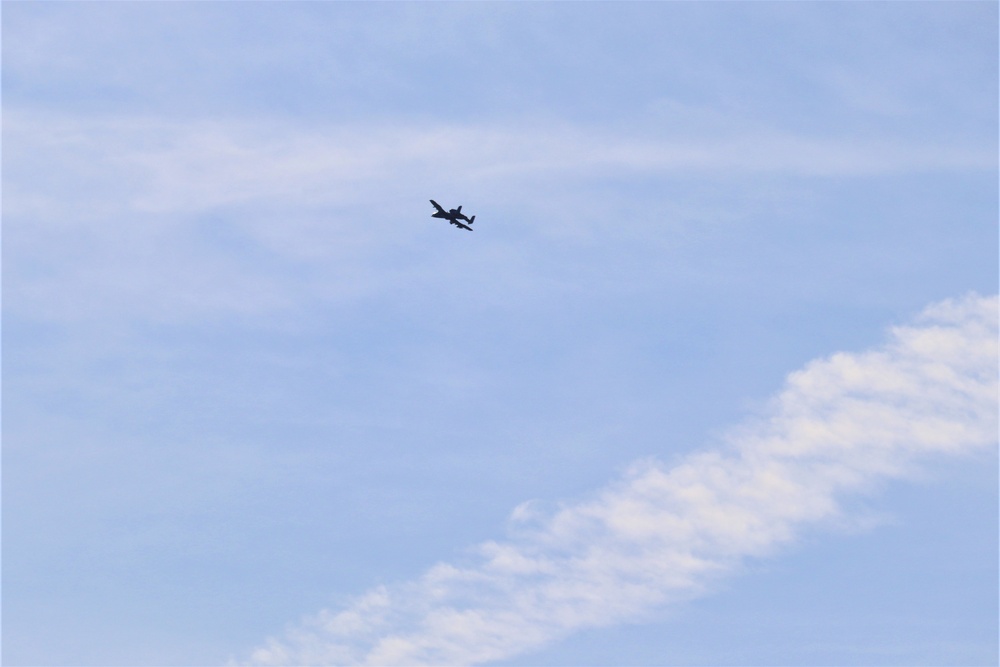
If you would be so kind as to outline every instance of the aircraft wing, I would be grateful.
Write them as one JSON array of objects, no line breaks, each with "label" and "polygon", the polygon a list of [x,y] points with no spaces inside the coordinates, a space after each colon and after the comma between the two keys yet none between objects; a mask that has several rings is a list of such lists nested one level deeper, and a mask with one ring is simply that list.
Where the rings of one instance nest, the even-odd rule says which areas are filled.
[{"label": "aircraft wing", "polygon": [[473,231],[473,228],[455,220],[456,221],[451,221],[452,223],[461,228],[471,231]]},{"label": "aircraft wing", "polygon": [[437,212],[442,213],[446,213],[446,212],[438,203],[433,200],[430,200],[430,202],[437,210]]}]

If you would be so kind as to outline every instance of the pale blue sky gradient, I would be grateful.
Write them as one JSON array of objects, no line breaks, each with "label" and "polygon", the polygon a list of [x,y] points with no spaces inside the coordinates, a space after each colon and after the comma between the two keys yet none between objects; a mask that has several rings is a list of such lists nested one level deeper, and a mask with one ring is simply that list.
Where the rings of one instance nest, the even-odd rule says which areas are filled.
[{"label": "pale blue sky gradient", "polygon": [[[3,662],[12,665],[204,665],[248,660],[255,649],[323,609],[340,611],[379,586],[401,591],[438,563],[466,563],[474,546],[509,535],[511,512],[530,500],[544,514],[586,502],[640,459],[668,468],[724,444],[727,433],[762,417],[791,374],[835,353],[881,349],[892,326],[910,324],[929,303],[998,293],[998,8],[994,3],[6,3],[3,7]],[[995,442],[959,451],[843,499],[844,520],[810,523],[768,558],[748,559],[700,596],[600,628],[582,627],[500,660],[504,664],[637,664],[660,665],[997,664],[997,450]],[[431,218],[430,198],[478,215],[472,234]]]}]

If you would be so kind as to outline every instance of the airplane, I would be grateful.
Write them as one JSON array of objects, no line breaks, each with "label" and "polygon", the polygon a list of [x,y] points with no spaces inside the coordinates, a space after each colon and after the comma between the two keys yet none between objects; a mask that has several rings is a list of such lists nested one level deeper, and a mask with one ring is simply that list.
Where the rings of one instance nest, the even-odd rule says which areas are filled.
[{"label": "airplane", "polygon": [[[435,207],[436,212],[432,214],[432,217],[440,218],[448,220],[450,224],[452,224],[467,230],[472,231],[472,226],[467,226],[473,224],[476,216],[474,215],[470,218],[461,212],[462,207],[461,205],[456,209],[452,209],[445,211],[434,199],[429,202]],[[463,224],[460,220],[466,221],[469,225]]]}]

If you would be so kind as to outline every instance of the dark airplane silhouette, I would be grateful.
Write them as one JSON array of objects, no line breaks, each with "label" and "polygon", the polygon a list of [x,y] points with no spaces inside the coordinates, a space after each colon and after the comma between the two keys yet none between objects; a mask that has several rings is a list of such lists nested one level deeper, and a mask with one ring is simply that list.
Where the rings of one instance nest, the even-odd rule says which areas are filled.
[{"label": "dark airplane silhouette", "polygon": [[[432,217],[440,218],[448,220],[450,224],[452,224],[467,230],[472,231],[471,225],[474,221],[476,216],[474,215],[470,218],[461,213],[462,206],[461,205],[456,209],[452,209],[445,211],[434,199],[429,202],[436,208],[436,212],[432,214]],[[466,221],[468,225],[462,223],[460,220]]]}]

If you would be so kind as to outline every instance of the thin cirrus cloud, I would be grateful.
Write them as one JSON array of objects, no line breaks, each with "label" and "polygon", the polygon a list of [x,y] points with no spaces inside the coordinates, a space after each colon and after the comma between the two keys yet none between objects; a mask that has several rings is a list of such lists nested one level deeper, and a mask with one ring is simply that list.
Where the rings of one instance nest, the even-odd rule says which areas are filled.
[{"label": "thin cirrus cloud", "polygon": [[[421,226],[397,224],[444,184],[480,201],[499,191],[528,218],[545,216],[546,226],[522,226],[530,233],[585,233],[584,213],[620,204],[554,185],[609,175],[697,171],[726,178],[732,175],[783,172],[812,176],[992,168],[996,156],[979,148],[901,143],[874,144],[772,130],[722,115],[698,121],[698,109],[675,105],[663,113],[684,121],[684,135],[595,129],[573,124],[334,124],[299,127],[288,123],[242,120],[176,121],[134,115],[100,119],[12,109],[5,114],[5,209],[14,280],[8,286],[14,312],[46,310],[45,317],[70,319],[103,318],[109,309],[159,318],[203,317],[207,313],[261,313],[290,307],[305,289],[260,273],[260,266],[204,245],[200,237],[228,223],[247,246],[276,261],[312,261],[324,266],[317,294],[353,295],[389,282],[379,254],[390,240],[417,233]],[[690,201],[687,205],[719,218],[716,202]],[[362,281],[352,271],[367,271]],[[380,263],[377,272],[363,267]]]},{"label": "thin cirrus cloud", "polygon": [[[722,175],[737,173],[788,173],[804,176],[852,176],[923,171],[993,169],[996,155],[974,143],[959,145],[904,140],[860,143],[840,137],[791,133],[725,118],[705,121],[677,136],[663,135],[662,122],[647,131],[611,132],[573,124],[469,124],[417,125],[345,123],[306,127],[230,119],[226,121],[174,122],[133,115],[100,120],[31,113],[11,109],[4,118],[9,137],[6,157],[15,171],[36,177],[31,185],[11,179],[11,214],[73,214],[74,219],[117,212],[190,212],[212,207],[272,201],[287,205],[370,204],[375,192],[382,198],[401,177],[422,182],[430,172],[449,182],[528,183],[538,180],[610,173],[695,170]],[[673,109],[669,116],[691,117],[698,109]],[[59,198],[45,191],[48,182],[59,188]],[[51,164],[60,165],[53,180]]]},{"label": "thin cirrus cloud", "polygon": [[720,577],[734,574],[745,559],[770,555],[793,541],[804,527],[849,518],[840,500],[847,494],[867,491],[878,481],[907,476],[932,456],[973,454],[997,442],[997,298],[973,295],[929,306],[911,325],[893,328],[885,345],[863,353],[841,353],[812,362],[792,374],[763,415],[730,431],[719,447],[691,455],[671,466],[652,459],[634,463],[625,474],[589,499],[546,515],[527,502],[513,511],[508,539],[478,544],[469,563],[438,563],[416,581],[372,589],[341,611],[319,611],[252,652],[250,664],[474,664],[504,659],[549,644],[578,630],[635,620],[657,607],[705,594]]}]

